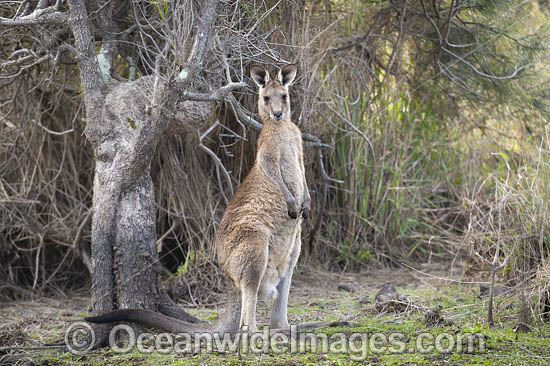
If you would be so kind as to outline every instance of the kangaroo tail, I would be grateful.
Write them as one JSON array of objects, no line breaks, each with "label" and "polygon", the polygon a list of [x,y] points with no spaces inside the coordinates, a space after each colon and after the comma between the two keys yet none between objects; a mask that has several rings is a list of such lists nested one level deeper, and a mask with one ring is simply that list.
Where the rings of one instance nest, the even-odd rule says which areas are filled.
[{"label": "kangaroo tail", "polygon": [[154,328],[174,333],[235,333],[239,327],[241,307],[240,293],[237,287],[230,281],[226,281],[227,291],[227,305],[224,314],[216,319],[215,323],[209,324],[193,324],[152,311],[148,310],[131,308],[116,310],[96,316],[85,317],[84,320],[93,323],[106,323],[124,321],[131,321],[147,327]]},{"label": "kangaroo tail", "polygon": [[201,324],[193,324],[177,319],[169,317],[153,311],[141,309],[130,308],[116,310],[97,316],[86,317],[83,319],[91,323],[106,323],[124,321],[131,321],[147,327],[160,329],[168,332],[179,333],[209,332],[213,331],[211,324],[199,325]]}]

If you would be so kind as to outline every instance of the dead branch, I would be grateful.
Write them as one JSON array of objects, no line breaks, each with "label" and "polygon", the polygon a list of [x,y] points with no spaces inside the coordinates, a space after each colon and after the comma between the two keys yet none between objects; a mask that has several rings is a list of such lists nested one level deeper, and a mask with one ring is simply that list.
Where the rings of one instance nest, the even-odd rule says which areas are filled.
[{"label": "dead branch", "polygon": [[215,120],[217,121],[211,126],[201,135],[199,133],[199,147],[209,155],[213,160],[215,162],[218,176],[218,180],[219,190],[224,200],[226,205],[229,203],[229,200],[225,194],[219,175],[219,171],[221,170],[229,187],[230,195],[233,196],[233,188],[230,176],[227,170],[223,164],[220,158],[209,148],[203,144],[203,139],[207,136],[220,124],[219,120]]},{"label": "dead branch", "polygon": [[245,82],[228,82],[230,83],[220,88],[209,94],[198,93],[190,92],[183,92],[183,100],[202,101],[218,101],[226,99],[229,93],[234,90],[240,88],[248,86]]},{"label": "dead branch", "polygon": [[98,76],[100,75],[98,62],[94,56],[93,43],[93,35],[89,23],[85,2],[81,0],[70,1],[69,6],[72,22],[71,22],[79,64],[80,78],[85,91],[84,98],[87,115],[89,122],[87,126],[88,134],[90,141],[97,146],[102,138],[101,127],[97,125],[101,120],[98,115],[102,109],[103,103],[103,98],[101,90],[103,85]]},{"label": "dead branch", "polygon": [[39,25],[54,25],[64,27],[69,26],[69,19],[66,13],[58,11],[58,7],[54,6],[50,6],[45,8],[36,8],[31,14],[23,16],[17,16],[12,19],[0,17],[0,26],[24,26],[41,24]]}]

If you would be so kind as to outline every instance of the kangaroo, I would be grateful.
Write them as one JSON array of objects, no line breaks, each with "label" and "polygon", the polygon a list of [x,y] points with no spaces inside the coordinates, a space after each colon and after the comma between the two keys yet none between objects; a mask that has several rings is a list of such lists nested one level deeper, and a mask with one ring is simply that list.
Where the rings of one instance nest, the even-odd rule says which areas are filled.
[{"label": "kangaroo", "polygon": [[[277,78],[271,79],[268,71],[258,65],[251,68],[251,77],[259,88],[258,109],[264,126],[258,138],[256,159],[251,170],[228,204],[216,236],[216,246],[219,265],[223,273],[227,290],[227,304],[224,314],[211,324],[192,324],[151,311],[139,309],[117,310],[98,316],[84,318],[89,322],[98,323],[118,321],[133,321],[143,325],[177,333],[207,332],[236,333],[240,327],[247,326],[249,332],[257,332],[256,307],[258,298],[273,302],[270,324],[271,329],[288,329],[287,304],[292,275],[301,250],[301,221],[308,216],[310,208],[310,197],[305,176],[301,131],[291,120],[290,99],[288,89],[295,79],[297,72],[296,65],[286,65],[278,71]],[[328,325],[323,323],[308,323],[299,329]]]}]

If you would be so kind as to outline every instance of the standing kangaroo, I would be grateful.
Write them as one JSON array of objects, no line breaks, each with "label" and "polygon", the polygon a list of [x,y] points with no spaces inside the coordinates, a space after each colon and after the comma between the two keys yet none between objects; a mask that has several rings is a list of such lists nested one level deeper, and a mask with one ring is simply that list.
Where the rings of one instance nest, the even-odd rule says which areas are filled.
[{"label": "standing kangaroo", "polygon": [[[192,324],[150,311],[139,309],[116,310],[99,316],[85,318],[88,322],[99,323],[118,321],[133,321],[143,325],[173,332],[202,332],[235,333],[243,326],[248,326],[249,332],[256,332],[256,306],[259,295],[262,299],[273,301],[270,328],[289,328],[287,317],[287,303],[292,274],[300,253],[301,245],[301,219],[307,217],[310,207],[310,196],[306,182],[303,159],[302,139],[300,130],[291,120],[290,101],[288,89],[296,77],[297,69],[295,65],[287,65],[280,69],[276,79],[271,79],[269,73],[260,66],[251,67],[251,76],[259,89],[258,109],[264,126],[259,136],[255,164],[229,203],[221,222],[216,238],[218,261],[224,276],[227,290],[227,304],[224,314],[211,324]],[[322,326],[326,323],[310,323],[302,327]]]}]

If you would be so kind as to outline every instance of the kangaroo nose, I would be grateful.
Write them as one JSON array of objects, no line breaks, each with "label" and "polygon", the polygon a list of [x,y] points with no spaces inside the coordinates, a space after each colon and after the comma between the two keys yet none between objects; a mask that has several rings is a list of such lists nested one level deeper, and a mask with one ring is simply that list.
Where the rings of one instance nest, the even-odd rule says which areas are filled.
[{"label": "kangaroo nose", "polygon": [[283,114],[282,112],[274,112],[273,115],[275,120],[280,120],[282,118]]}]

